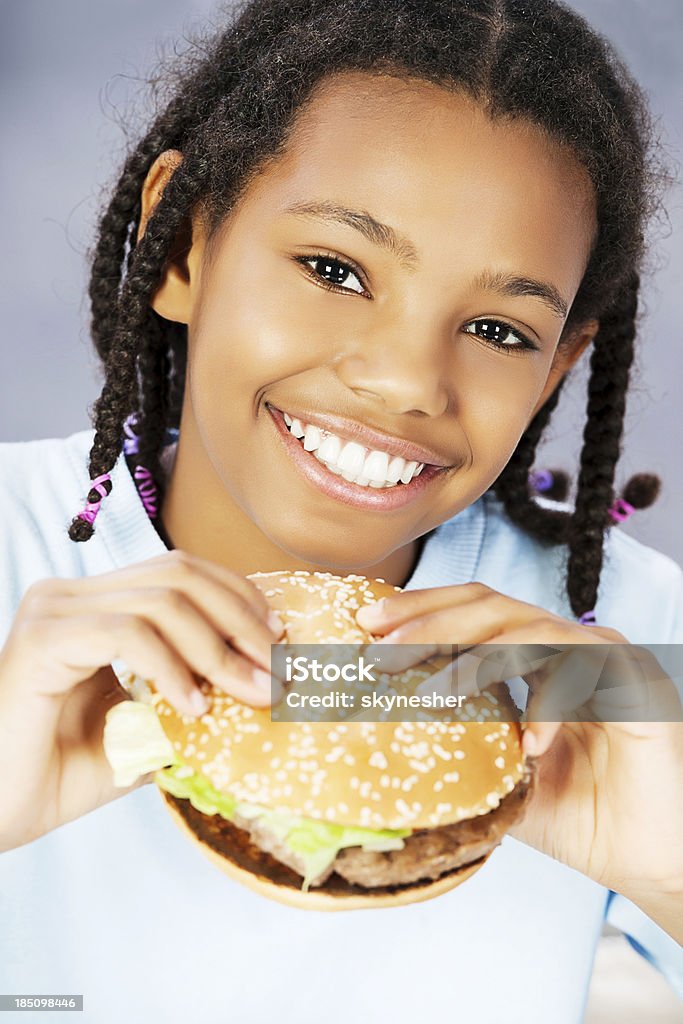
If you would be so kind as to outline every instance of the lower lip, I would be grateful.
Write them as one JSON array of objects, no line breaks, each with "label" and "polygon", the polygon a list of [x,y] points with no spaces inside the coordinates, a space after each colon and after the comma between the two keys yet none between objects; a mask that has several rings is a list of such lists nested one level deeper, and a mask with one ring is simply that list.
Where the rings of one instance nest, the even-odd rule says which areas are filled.
[{"label": "lower lip", "polygon": [[426,464],[418,477],[413,477],[408,485],[400,483],[390,488],[372,488],[351,483],[331,471],[310,452],[305,450],[302,443],[291,434],[285,422],[281,411],[268,405],[267,408],[284,443],[289,455],[305,477],[314,485],[330,497],[353,507],[369,510],[391,510],[403,507],[419,497],[429,486],[434,479],[443,475],[448,467],[437,467]]}]

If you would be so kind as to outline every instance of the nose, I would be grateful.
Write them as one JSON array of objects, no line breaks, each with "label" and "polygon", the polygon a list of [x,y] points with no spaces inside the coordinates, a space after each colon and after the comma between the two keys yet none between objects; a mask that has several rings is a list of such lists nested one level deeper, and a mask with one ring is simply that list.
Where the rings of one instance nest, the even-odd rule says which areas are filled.
[{"label": "nose", "polygon": [[338,352],[335,361],[335,369],[341,381],[352,391],[381,400],[389,412],[396,415],[417,412],[430,417],[437,417],[445,412],[450,401],[446,373],[445,338],[435,331],[428,336],[423,323],[420,333],[413,332],[410,340],[406,340],[406,332],[383,332],[370,339],[365,335],[343,353]]}]

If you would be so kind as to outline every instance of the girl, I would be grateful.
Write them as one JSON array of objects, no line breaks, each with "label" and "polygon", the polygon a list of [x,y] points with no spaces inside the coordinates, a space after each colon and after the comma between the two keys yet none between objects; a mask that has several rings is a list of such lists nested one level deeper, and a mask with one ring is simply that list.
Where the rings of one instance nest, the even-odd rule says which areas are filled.
[{"label": "girl", "polygon": [[[282,633],[247,573],[285,568],[381,577],[408,590],[362,624],[398,642],[635,644],[683,641],[683,571],[669,558],[609,528],[630,509],[654,500],[657,478],[634,478],[618,502],[613,488],[635,332],[644,229],[653,195],[649,118],[640,91],[609,47],[581,18],[553,0],[443,0],[419,6],[410,0],[250,0],[214,39],[191,53],[172,97],[127,160],[102,221],[91,277],[92,334],[106,377],[93,428],[64,439],[1,446],[3,499],[0,684],[0,893],[3,927],[0,983],[6,993],[84,993],[85,1019],[100,1024],[132,1020],[411,1020],[448,1013],[468,1022],[580,1022],[597,940],[605,915],[676,984],[683,985],[680,781],[683,747],[680,723],[531,723],[525,734],[526,752],[539,758],[539,788],[525,820],[470,882],[439,899],[386,912],[303,915],[231,885],[193,849],[167,818],[149,775],[128,790],[116,790],[100,746],[104,716],[124,695],[109,666],[120,657],[190,715],[205,708],[196,675],[256,706],[269,703],[270,646]],[[575,507],[534,497],[533,456],[572,365],[590,357],[589,399]]]}]

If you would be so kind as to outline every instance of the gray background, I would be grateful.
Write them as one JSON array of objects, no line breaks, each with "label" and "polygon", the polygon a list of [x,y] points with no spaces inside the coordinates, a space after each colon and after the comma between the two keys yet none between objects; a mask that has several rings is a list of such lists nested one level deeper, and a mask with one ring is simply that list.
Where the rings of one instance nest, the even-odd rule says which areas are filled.
[{"label": "gray background", "polygon": [[[0,441],[63,436],[90,426],[86,409],[100,393],[101,382],[88,337],[85,292],[88,247],[91,243],[101,188],[107,185],[123,151],[124,136],[117,118],[145,101],[141,79],[162,53],[217,10],[213,0],[4,0],[0,5],[0,118],[2,147],[0,201],[5,253],[0,289],[3,322],[0,385]],[[653,509],[638,513],[620,528],[683,563],[683,534],[677,529],[683,509],[683,487],[678,470],[683,443],[683,415],[679,403],[683,365],[679,304],[683,273],[683,191],[678,183],[667,195],[668,220],[659,223],[655,232],[656,275],[643,286],[644,315],[628,408],[624,452],[616,479],[622,485],[632,472],[649,470],[662,475],[663,493]],[[648,92],[673,169],[679,174],[683,135],[683,6],[679,0],[575,0],[573,6],[611,39]],[[536,465],[564,466],[574,477],[584,416],[586,365],[566,390]]]}]

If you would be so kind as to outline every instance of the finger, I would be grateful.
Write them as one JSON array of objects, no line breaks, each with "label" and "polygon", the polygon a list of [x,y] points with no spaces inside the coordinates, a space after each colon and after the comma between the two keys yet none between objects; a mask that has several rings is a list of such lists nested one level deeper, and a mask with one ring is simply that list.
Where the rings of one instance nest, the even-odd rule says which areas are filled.
[{"label": "finger", "polygon": [[375,633],[380,634],[418,616],[426,615],[441,608],[452,606],[458,606],[481,597],[490,589],[479,583],[464,584],[405,591],[385,597],[374,603],[362,606],[356,613],[357,623]]},{"label": "finger", "polygon": [[374,661],[379,672],[396,673],[417,665],[434,656],[444,654],[451,656],[453,652],[453,645],[431,644],[398,644],[381,646],[374,644],[368,645],[364,651],[364,659]]},{"label": "finger", "polygon": [[[188,667],[151,624],[138,616],[122,612],[110,613],[105,612],[45,621],[41,626],[41,648],[31,680],[35,692],[46,697],[67,691],[105,665],[122,658],[137,675],[154,680],[156,688],[182,713],[196,716],[205,712],[209,705],[199,689]],[[60,674],[59,666],[65,670]]]},{"label": "finger", "polygon": [[[229,626],[217,624],[215,617],[212,624],[185,593],[161,587],[95,594],[88,601],[90,609],[99,613],[126,611],[150,623],[193,671],[217,687],[237,698],[260,706],[268,702],[271,687],[269,638],[266,628],[260,620],[254,619],[251,609],[246,607],[238,595],[222,594],[222,601],[229,605]],[[226,638],[241,650],[262,657],[266,678],[255,674],[256,667],[225,643]],[[67,608],[74,614],[84,613],[80,598],[68,598],[62,605],[62,615]],[[278,682],[272,681],[274,699],[278,698]]]},{"label": "finger", "polygon": [[379,653],[385,644],[409,643],[413,644],[446,643],[460,650],[466,649],[476,644],[498,640],[506,632],[526,625],[543,613],[537,607],[514,601],[494,591],[490,591],[483,596],[471,598],[467,603],[456,607],[450,604],[446,607],[395,625],[383,625],[376,631],[384,634],[372,644],[372,650]]},{"label": "finger", "polygon": [[[152,618],[161,632],[168,632],[170,641],[174,642],[174,631],[183,624],[180,616],[185,610],[196,623],[198,614],[215,634],[230,643],[267,671],[271,672],[271,647],[276,641],[276,636],[238,592],[227,589],[215,581],[197,574],[192,574],[177,588],[161,585],[126,590],[116,589],[96,592],[85,598],[78,593],[53,604],[53,613],[59,615],[82,614],[95,604],[102,610],[135,610],[144,616]],[[198,635],[195,642],[202,642]],[[204,637],[208,637],[208,633],[203,631]]]},{"label": "finger", "polygon": [[523,730],[522,745],[523,753],[529,757],[541,757],[550,749],[563,723],[559,722],[534,722],[527,723]]},{"label": "finger", "polygon": [[[276,637],[281,636],[284,628],[277,614],[270,606],[264,594],[254,582],[216,563],[177,549],[159,556],[107,573],[72,581],[73,592],[89,594],[100,592],[109,582],[115,580],[117,587],[152,586],[165,583],[178,589],[185,589],[190,586],[192,580],[203,579],[218,585],[220,589],[238,593],[260,619],[267,621],[272,616]],[[67,586],[71,581],[64,580]]]}]

